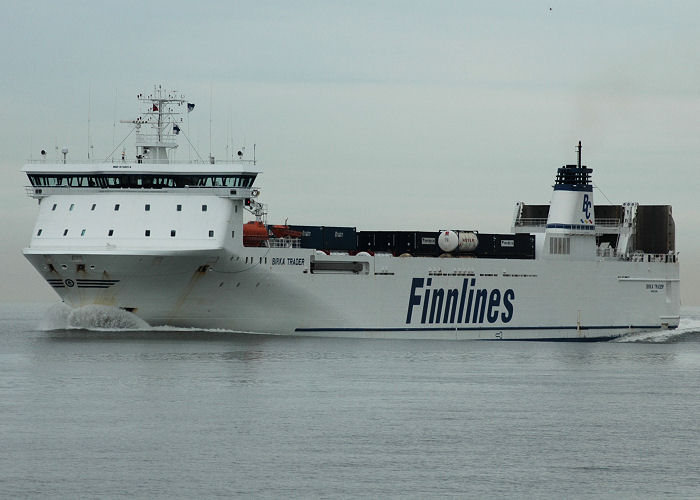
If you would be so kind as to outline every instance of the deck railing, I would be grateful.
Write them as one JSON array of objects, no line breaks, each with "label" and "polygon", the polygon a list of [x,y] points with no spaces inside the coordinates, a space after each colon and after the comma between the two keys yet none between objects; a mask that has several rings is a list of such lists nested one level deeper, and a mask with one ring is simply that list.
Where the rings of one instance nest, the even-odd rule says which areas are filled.
[{"label": "deck railing", "polygon": [[170,192],[198,194],[208,194],[230,198],[255,197],[255,191],[260,191],[258,187],[242,188],[219,187],[209,186],[187,186],[179,188],[174,187],[152,188],[135,188],[113,187],[109,188],[97,187],[55,186],[38,186],[24,185],[27,196],[37,198],[42,198],[50,195],[61,194],[114,193],[153,193],[153,194]]},{"label": "deck railing", "polygon": [[[117,165],[128,165],[141,164],[145,165],[152,164],[189,164],[198,165],[211,164],[210,159],[206,158],[205,159],[193,158],[188,159],[174,158],[165,159],[161,160],[157,159],[146,159],[140,162],[134,157],[121,159],[120,155],[115,154],[110,158],[97,158],[73,160],[69,159],[64,162],[62,158],[53,160],[45,159],[38,159],[34,158],[25,160],[27,164],[36,165],[44,164],[51,165],[65,164],[66,165],[95,165],[107,163]],[[252,159],[246,159],[216,158],[214,164],[222,164],[229,165],[233,164],[250,165],[255,165],[256,161]]]},{"label": "deck railing", "polygon": [[[538,227],[545,227],[547,223],[547,218],[518,218],[515,225],[519,227],[523,226]],[[595,220],[596,226],[605,227],[619,227],[621,223],[620,219],[614,218],[599,218]]]},{"label": "deck railing", "polygon": [[301,238],[269,238],[268,241],[268,246],[271,248],[301,248]]},{"label": "deck railing", "polygon": [[678,254],[675,252],[671,252],[663,254],[659,254],[636,252],[629,255],[624,254],[611,247],[605,248],[599,248],[597,250],[597,256],[604,258],[622,259],[634,262],[647,262],[674,263],[678,261]]}]

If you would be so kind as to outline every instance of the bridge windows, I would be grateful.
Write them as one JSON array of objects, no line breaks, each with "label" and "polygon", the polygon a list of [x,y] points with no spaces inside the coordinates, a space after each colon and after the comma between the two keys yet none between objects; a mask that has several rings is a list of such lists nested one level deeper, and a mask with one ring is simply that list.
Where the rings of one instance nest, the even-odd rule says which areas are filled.
[{"label": "bridge windows", "polygon": [[177,206],[176,210],[179,212],[183,211],[182,210],[182,206],[181,204],[177,204]]},{"label": "bridge windows", "polygon": [[150,237],[151,232],[150,229],[146,229],[145,232],[145,237]]},{"label": "bridge windows", "polygon": [[119,211],[120,207],[120,204],[115,204],[114,207],[114,211]]},{"label": "bridge windows", "polygon": [[94,211],[96,207],[96,204],[93,203],[91,207],[91,211]]},{"label": "bridge windows", "polygon": [[176,230],[171,230],[170,235],[171,237],[175,237],[176,235]]},{"label": "bridge windows", "polygon": [[41,236],[43,230],[42,229],[38,229],[37,234],[37,236]]},{"label": "bridge windows", "polygon": [[114,232],[114,230],[113,229],[109,229],[108,234],[109,237],[113,236]]},{"label": "bridge windows", "polygon": [[210,238],[214,237],[214,232],[213,230],[209,230],[209,236]]},{"label": "bridge windows", "polygon": [[194,187],[217,187],[240,188],[251,188],[257,175],[253,173],[243,173],[227,175],[200,175],[162,174],[113,174],[72,175],[50,175],[28,174],[29,180],[33,186],[46,187],[91,188],[111,189],[116,188],[156,189]]},{"label": "bridge windows", "polygon": [[145,211],[150,211],[150,207],[151,208],[150,204],[145,204]]},{"label": "bridge windows", "polygon": [[205,204],[203,204],[201,210],[202,208],[202,212],[206,212],[207,210],[207,205]]}]

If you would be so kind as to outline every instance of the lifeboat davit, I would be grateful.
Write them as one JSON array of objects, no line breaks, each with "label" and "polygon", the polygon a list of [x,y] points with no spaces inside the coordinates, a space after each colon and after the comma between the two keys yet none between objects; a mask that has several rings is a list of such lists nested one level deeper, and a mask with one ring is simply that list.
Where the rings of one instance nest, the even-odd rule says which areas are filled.
[{"label": "lifeboat davit", "polygon": [[265,244],[269,238],[268,231],[265,225],[259,221],[251,221],[243,224],[243,242],[244,246],[255,247],[265,246]]}]

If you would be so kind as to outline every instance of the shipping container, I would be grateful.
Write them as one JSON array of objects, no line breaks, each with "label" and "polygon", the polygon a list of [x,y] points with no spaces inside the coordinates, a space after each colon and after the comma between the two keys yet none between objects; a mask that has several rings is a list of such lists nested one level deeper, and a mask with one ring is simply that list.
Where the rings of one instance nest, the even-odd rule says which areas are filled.
[{"label": "shipping container", "polygon": [[415,252],[415,237],[416,233],[409,231],[400,231],[394,233],[394,249],[396,255],[400,255],[405,253],[414,254]]},{"label": "shipping container", "polygon": [[347,227],[325,226],[323,228],[323,250],[334,250],[353,251],[357,249],[357,244],[356,227]]},{"label": "shipping container", "polygon": [[290,229],[302,232],[300,244],[302,248],[323,249],[324,242],[323,241],[323,226],[313,226],[293,225],[289,225]]},{"label": "shipping container", "polygon": [[358,251],[379,252],[394,252],[394,232],[388,231],[361,231],[357,233]]},{"label": "shipping container", "polygon": [[496,258],[507,258],[530,259],[535,257],[535,236],[528,233],[504,234],[477,233],[478,243],[474,253],[479,257]]},{"label": "shipping container", "polygon": [[439,232],[415,232],[415,255],[437,255],[441,253],[437,242],[438,241]]}]

